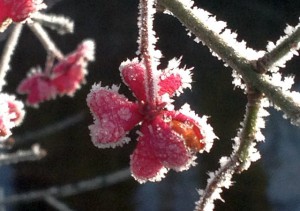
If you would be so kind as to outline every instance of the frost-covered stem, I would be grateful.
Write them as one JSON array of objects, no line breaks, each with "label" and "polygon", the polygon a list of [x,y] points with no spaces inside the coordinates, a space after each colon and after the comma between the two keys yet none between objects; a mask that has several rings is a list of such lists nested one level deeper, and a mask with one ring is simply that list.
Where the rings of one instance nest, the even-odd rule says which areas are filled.
[{"label": "frost-covered stem", "polygon": [[248,150],[251,144],[255,141],[255,137],[257,126],[258,116],[261,105],[262,94],[250,86],[248,86],[247,89],[247,94],[248,102],[246,108],[246,112],[245,117],[243,123],[243,127],[239,134],[238,135],[240,139],[240,144],[238,149],[235,155],[241,162],[241,164],[239,167],[240,171],[244,170],[243,169],[243,164],[248,161],[249,157]]},{"label": "frost-covered stem", "polygon": [[239,141],[237,150],[235,150],[231,156],[225,164],[221,165],[220,169],[216,172],[214,176],[208,183],[200,199],[196,204],[195,211],[206,211],[210,210],[213,206],[214,200],[218,199],[218,196],[221,191],[221,188],[228,188],[230,184],[231,177],[236,173],[240,173],[244,170],[247,163],[251,162],[249,153],[249,149],[251,145],[255,140],[255,136],[256,132],[259,111],[261,106],[261,102],[262,94],[258,92],[251,87],[248,86],[247,92],[248,102],[246,108],[246,112],[245,117],[243,123],[243,128],[239,132],[237,136]]},{"label": "frost-covered stem", "polygon": [[54,55],[57,59],[61,59],[64,57],[62,53],[60,51],[55,45],[53,41],[51,39],[47,33],[39,23],[35,22],[31,23],[28,23],[28,25],[30,28],[35,34],[42,44],[43,46],[47,51],[48,52]]},{"label": "frost-covered stem", "polygon": [[236,51],[232,47],[227,45],[220,36],[208,28],[206,26],[197,16],[191,8],[185,6],[184,3],[179,0],[159,0],[159,3],[164,7],[170,11],[192,32],[206,45],[220,57],[226,63],[233,69],[237,71],[241,75],[243,79],[246,83],[251,85],[266,95],[274,104],[282,109],[282,110],[295,124],[300,125],[300,105],[293,100],[292,98],[285,95],[275,86],[265,79],[263,75],[256,73],[259,72],[256,66],[251,62],[241,56],[237,55]]},{"label": "frost-covered stem", "polygon": [[31,17],[31,18],[33,21],[41,23],[42,25],[50,28],[57,31],[61,34],[72,33],[74,32],[74,22],[70,19],[63,16],[58,16],[49,14],[45,14],[36,12]]},{"label": "frost-covered stem", "polygon": [[11,204],[25,202],[30,202],[39,200],[43,200],[46,196],[61,197],[65,197],[79,194],[85,192],[95,190],[104,187],[110,186],[123,181],[127,179],[131,176],[129,168],[127,168],[112,173],[107,175],[101,176],[87,180],[84,180],[77,183],[60,186],[54,186],[47,189],[41,190],[32,191],[20,194],[13,195],[9,196],[2,200],[0,200],[0,205],[7,204]]},{"label": "frost-covered stem", "polygon": [[153,22],[154,8],[153,8],[155,0],[140,0],[140,6],[139,4],[140,14],[140,24],[139,28],[140,38],[140,43],[139,50],[141,54],[142,59],[144,63],[146,71],[145,76],[145,89],[147,92],[147,100],[150,105],[154,105],[155,103],[156,95],[154,75],[154,57],[153,57],[155,52],[154,47],[155,37],[154,39]]},{"label": "frost-covered stem", "polygon": [[18,37],[19,39],[22,30],[23,24],[17,23],[19,24],[15,24],[9,37],[4,47],[0,61],[0,91],[1,91],[4,84],[5,84],[5,80],[4,79],[8,70],[10,69],[9,64],[15,48],[18,42]]},{"label": "frost-covered stem", "polygon": [[7,165],[20,162],[29,161],[38,160],[42,158],[46,155],[46,152],[42,149],[41,149],[39,145],[36,144],[35,146],[34,144],[30,150],[20,150],[16,152],[12,153],[2,154],[0,154],[0,166],[5,165]]},{"label": "frost-covered stem", "polygon": [[269,68],[280,59],[292,50],[297,48],[300,41],[300,27],[298,27],[298,28],[284,40],[282,42],[269,52],[267,52],[264,56],[259,59],[258,58],[257,64],[258,70],[262,72],[266,71]]}]

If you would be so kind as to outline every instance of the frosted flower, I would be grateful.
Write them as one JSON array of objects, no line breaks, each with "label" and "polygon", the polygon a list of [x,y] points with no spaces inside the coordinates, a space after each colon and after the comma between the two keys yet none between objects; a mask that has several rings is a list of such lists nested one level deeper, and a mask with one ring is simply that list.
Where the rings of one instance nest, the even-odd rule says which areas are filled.
[{"label": "frosted flower", "polygon": [[3,31],[11,21],[18,22],[24,21],[25,20],[30,17],[31,14],[38,11],[38,10],[46,8],[46,6],[43,2],[42,0],[0,0],[0,12],[1,10],[0,17],[0,31]]},{"label": "frosted flower", "polygon": [[85,76],[87,72],[86,68],[88,61],[92,61],[94,58],[94,48],[95,50],[94,43],[88,40],[80,44],[77,48],[75,52],[67,56],[56,65],[54,67],[52,71],[53,76],[51,81],[52,85],[56,87],[58,93],[61,95],[67,94],[72,96],[76,90],[80,88],[80,84],[85,83]]},{"label": "frosted flower", "polygon": [[[162,179],[169,169],[177,171],[187,170],[191,165],[195,164],[195,153],[198,152],[208,151],[210,147],[206,147],[206,143],[211,143],[215,136],[210,126],[196,115],[188,110],[186,105],[182,110],[176,111],[167,106],[171,102],[168,98],[181,93],[182,88],[190,87],[191,78],[189,70],[180,69],[174,62],[170,63],[167,69],[156,76],[158,91],[155,104],[147,103],[145,79],[145,66],[136,60],[123,62],[120,67],[121,76],[124,82],[131,90],[137,99],[137,102],[131,102],[125,96],[118,93],[118,87],[114,85],[111,88],[107,87],[103,87],[99,84],[92,87],[91,91],[87,97],[87,103],[94,118],[94,124],[89,127],[92,140],[95,146],[102,148],[121,146],[131,140],[126,136],[137,124],[141,125],[137,144],[136,148],[131,156],[131,169],[133,177],[141,183],[148,181],[158,181]],[[169,95],[166,99],[165,95]]]},{"label": "frosted flower", "polygon": [[15,100],[15,97],[6,94],[0,93],[0,140],[4,140],[5,139],[10,135],[11,135],[11,128],[12,128],[19,125],[22,121],[24,117],[25,111],[24,113],[23,107],[24,107],[22,102]]},{"label": "frosted flower", "polygon": [[39,69],[35,69],[31,71],[27,78],[22,81],[18,88],[18,93],[23,94],[28,94],[27,100],[27,104],[35,106],[40,103],[47,100],[54,99],[58,95],[74,95],[75,91],[80,88],[80,85],[85,82],[85,78],[84,78],[87,73],[86,67],[88,62],[94,59],[94,43],[88,40],[81,43],[74,52],[66,56],[49,70],[47,73],[43,72]]}]

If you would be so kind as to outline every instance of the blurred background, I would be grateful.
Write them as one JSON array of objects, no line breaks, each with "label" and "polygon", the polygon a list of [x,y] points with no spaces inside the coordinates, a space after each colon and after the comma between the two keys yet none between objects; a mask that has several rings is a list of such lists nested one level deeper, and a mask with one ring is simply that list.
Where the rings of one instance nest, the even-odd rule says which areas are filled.
[{"label": "blurred background", "polygon": [[[86,104],[86,97],[92,85],[101,81],[103,85],[121,84],[121,79],[118,70],[120,63],[128,58],[134,58],[137,47],[137,11],[138,0],[68,0],[54,1],[48,0],[50,6],[47,12],[70,17],[75,21],[75,34],[60,36],[49,29],[49,34],[61,50],[66,54],[74,50],[79,42],[88,38],[96,41],[96,61],[90,64],[86,84],[72,98],[62,97],[54,101],[42,103],[38,109],[28,107],[26,117],[22,125],[14,130],[16,145],[13,150],[30,148],[33,143],[40,143],[43,148],[47,150],[47,156],[40,161],[19,163],[14,165],[1,167],[0,174],[0,182],[6,196],[29,191],[48,188],[54,185],[62,185],[109,174],[129,167],[129,157],[136,145],[135,133],[131,133],[133,141],[123,147],[114,149],[99,149],[94,147],[90,139],[88,127],[93,121]],[[159,40],[157,46],[164,55],[163,64],[171,58],[183,56],[182,61],[188,67],[193,67],[193,91],[187,90],[176,102],[177,109],[187,101],[198,114],[211,116],[210,123],[219,139],[215,143],[210,153],[199,154],[196,167],[181,173],[170,171],[162,182],[139,185],[132,177],[127,177],[118,183],[99,189],[60,199],[72,210],[103,210],[172,211],[193,210],[194,204],[198,199],[197,189],[206,187],[207,172],[216,170],[219,166],[218,162],[220,157],[230,155],[232,148],[232,139],[236,134],[245,111],[246,98],[242,91],[234,88],[232,84],[231,69],[211,55],[207,47],[196,43],[188,37],[184,27],[172,16],[157,13],[155,21],[155,29]],[[223,192],[222,196],[226,203],[216,201],[216,210],[300,210],[300,185],[298,181],[300,174],[300,131],[282,118],[282,113],[269,109],[273,116],[267,119],[266,142],[259,144],[263,158],[252,164],[249,170],[233,177],[234,186]],[[263,51],[268,41],[276,41],[283,33],[286,24],[295,25],[299,22],[300,10],[300,1],[292,0],[235,0],[214,0],[210,1],[196,0],[196,5],[216,15],[219,20],[226,21],[229,28],[238,33],[238,39],[247,41],[249,47]],[[17,86],[26,75],[31,67],[44,66],[46,53],[37,39],[27,27],[22,34],[11,64],[11,70],[7,76],[8,85],[3,90],[9,93],[14,93]],[[56,210],[43,200],[6,206],[7,210]],[[283,70],[284,74],[296,74],[295,88],[300,92],[299,77],[300,58],[295,58],[287,64],[287,68]],[[133,99],[126,86],[122,84],[121,92]],[[2,52],[5,41],[3,33],[0,48]],[[24,95],[18,97],[24,100]]]}]

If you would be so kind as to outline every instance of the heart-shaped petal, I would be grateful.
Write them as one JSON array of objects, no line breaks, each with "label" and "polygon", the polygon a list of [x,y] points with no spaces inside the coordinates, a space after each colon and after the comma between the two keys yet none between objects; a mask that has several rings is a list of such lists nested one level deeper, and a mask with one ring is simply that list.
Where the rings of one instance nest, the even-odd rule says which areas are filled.
[{"label": "heart-shaped petal", "polygon": [[89,127],[93,143],[98,147],[103,148],[119,146],[129,141],[129,137],[126,137],[127,132],[131,130],[134,126],[142,120],[142,116],[139,112],[138,105],[129,101],[128,101],[126,97],[118,93],[118,86],[112,86],[111,90],[107,87],[101,87],[101,83],[93,86],[87,98],[87,103],[92,113],[95,120],[93,125]]},{"label": "heart-shaped petal", "polygon": [[137,59],[131,60],[133,61],[128,60],[124,62],[120,65],[120,71],[123,81],[132,91],[136,98],[140,101],[146,101],[145,83],[145,79],[144,77],[145,73],[145,69],[143,65],[137,61],[139,60]]},{"label": "heart-shaped petal", "polygon": [[185,170],[189,168],[194,162],[195,157],[193,156],[191,152],[186,146],[184,139],[181,135],[177,133],[171,128],[169,123],[164,120],[162,115],[158,116],[149,124],[147,133],[144,134],[144,136],[149,137],[149,141],[150,141],[156,156],[162,162],[165,167],[175,169],[173,170],[180,171]]},{"label": "heart-shaped petal", "polygon": [[148,125],[147,124],[143,124],[142,126],[141,133],[140,137],[139,137],[137,146],[131,156],[131,168],[132,174],[135,179],[141,183],[143,183],[147,181],[160,181],[164,176],[166,172],[167,174],[167,169],[163,166],[159,159],[155,156],[156,152],[152,150],[154,149],[153,148],[149,139],[150,138],[148,130]]}]

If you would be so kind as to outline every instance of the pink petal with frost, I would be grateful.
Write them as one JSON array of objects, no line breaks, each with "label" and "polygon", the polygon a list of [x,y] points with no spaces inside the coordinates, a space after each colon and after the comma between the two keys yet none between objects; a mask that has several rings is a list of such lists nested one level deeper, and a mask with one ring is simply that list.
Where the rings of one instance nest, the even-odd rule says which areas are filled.
[{"label": "pink petal with frost", "polygon": [[133,176],[138,182],[143,183],[149,180],[150,181],[154,182],[155,181],[160,181],[164,176],[166,172],[167,174],[167,169],[163,166],[159,159],[155,156],[156,152],[154,151],[146,131],[148,131],[147,127],[148,125],[143,124],[141,131],[146,134],[146,136],[142,133],[138,140],[138,143],[136,148],[131,156],[131,163],[130,161],[131,171]]},{"label": "pink petal with frost", "polygon": [[114,85],[111,90],[106,87],[103,87],[99,84],[93,86],[90,92],[87,97],[87,103],[95,119],[94,124],[89,127],[93,143],[98,147],[103,148],[119,146],[129,141],[129,138],[125,137],[127,132],[131,130],[134,126],[142,120],[142,116],[139,112],[139,108],[137,104],[128,101],[126,97],[118,93],[118,88]]},{"label": "pink petal with frost", "polygon": [[79,87],[80,89],[80,85],[84,82],[85,69],[83,69],[81,65],[80,65],[75,64],[67,68],[64,73],[59,75],[51,80],[52,85],[56,88],[58,93],[61,95],[67,94],[72,96]]},{"label": "pink petal with frost", "polygon": [[10,16],[14,22],[20,22],[24,20],[30,16],[30,14],[42,9],[46,8],[46,6],[43,2],[42,0],[10,0],[11,4],[11,9]]},{"label": "pink petal with frost", "polygon": [[145,73],[145,69],[143,65],[139,63],[138,63],[137,59],[132,60],[134,61],[129,61],[129,60],[122,63],[119,69],[120,69],[121,75],[122,78],[124,83],[130,88],[136,97],[139,101],[146,101],[145,85],[145,81],[144,77]]},{"label": "pink petal with frost", "polygon": [[28,94],[27,99],[27,103],[30,105],[36,105],[41,102],[47,100],[54,98],[57,93],[56,94],[56,90],[52,85],[50,79],[42,73],[40,72],[32,72],[28,77],[21,82],[17,89],[17,92],[21,94]]},{"label": "pink petal with frost", "polygon": [[179,95],[180,94],[182,93],[184,88],[191,88],[191,82],[192,82],[190,69],[180,68],[179,68],[181,60],[176,58],[169,61],[168,66],[162,73],[160,77],[159,86],[160,86],[159,93],[160,96],[165,94],[168,93],[171,97],[175,94]]},{"label": "pink petal with frost", "polygon": [[143,133],[144,136],[151,144],[156,157],[160,160],[165,167],[175,169],[173,170],[179,171],[186,170],[192,165],[195,158],[187,147],[186,147],[184,139],[179,134],[172,130],[169,124],[163,120],[163,118],[161,114],[154,119],[150,122],[147,128]]},{"label": "pink petal with frost", "polygon": [[159,90],[159,94],[160,96],[166,93],[168,93],[172,97],[182,84],[181,79],[179,75],[175,75],[173,74],[167,77],[163,75],[161,76],[161,80],[159,81],[159,85],[160,89]]}]

